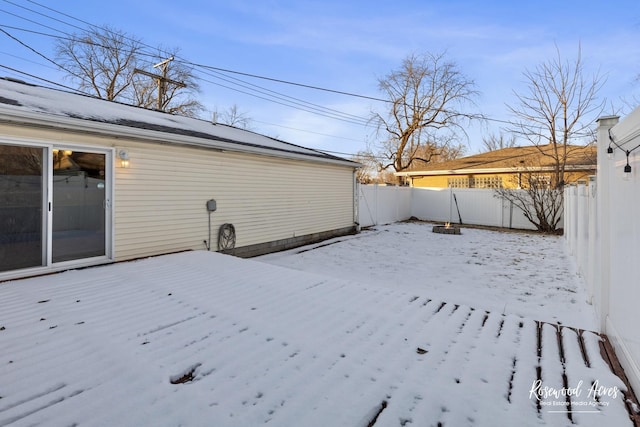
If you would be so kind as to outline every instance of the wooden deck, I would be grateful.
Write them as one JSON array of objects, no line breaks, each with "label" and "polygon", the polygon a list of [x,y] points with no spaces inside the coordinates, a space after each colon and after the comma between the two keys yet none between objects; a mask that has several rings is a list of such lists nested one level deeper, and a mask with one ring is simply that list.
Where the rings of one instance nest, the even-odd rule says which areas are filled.
[{"label": "wooden deck", "polygon": [[425,296],[327,278],[217,254],[185,253],[25,280],[0,286],[0,425],[199,425],[234,426],[260,425],[287,426],[494,426],[498,425],[551,426],[638,426],[637,402],[606,338],[598,333],[429,299]]}]

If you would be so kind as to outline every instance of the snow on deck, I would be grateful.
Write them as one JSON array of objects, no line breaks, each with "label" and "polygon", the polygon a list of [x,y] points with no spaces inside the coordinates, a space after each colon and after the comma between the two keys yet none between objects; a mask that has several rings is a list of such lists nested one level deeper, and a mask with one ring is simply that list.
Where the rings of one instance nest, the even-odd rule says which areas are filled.
[{"label": "snow on deck", "polygon": [[[623,385],[600,356],[598,335],[582,331],[582,345],[575,330],[564,327],[559,342],[556,326],[512,315],[505,315],[429,299],[429,295],[332,278],[210,252],[188,252],[0,284],[0,425],[209,426],[423,426],[570,425],[631,425],[623,400]],[[596,383],[597,399],[589,392]],[[574,404],[567,413],[567,398]]]}]

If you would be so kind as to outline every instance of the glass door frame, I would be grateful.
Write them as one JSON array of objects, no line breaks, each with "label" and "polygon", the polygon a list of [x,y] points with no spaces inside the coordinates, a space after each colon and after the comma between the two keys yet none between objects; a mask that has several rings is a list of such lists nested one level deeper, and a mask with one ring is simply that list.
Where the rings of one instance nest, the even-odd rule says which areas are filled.
[{"label": "glass door frame", "polygon": [[[42,265],[20,269],[0,272],[0,280],[5,280],[72,268],[103,264],[114,261],[114,248],[113,244],[114,238],[114,207],[113,203],[114,197],[115,169],[114,159],[115,149],[111,147],[103,147],[61,142],[44,142],[40,140],[7,136],[0,136],[0,144],[7,145],[40,148],[44,150],[42,170],[43,184],[42,207]],[[87,258],[77,259],[54,263],[52,259],[53,225],[53,150],[65,150],[101,154],[105,155],[105,200],[104,204],[105,222],[105,255]]]},{"label": "glass door frame", "polygon": [[[47,213],[46,257],[48,266],[64,268],[95,264],[112,261],[113,257],[113,186],[115,169],[113,160],[115,149],[111,148],[104,148],[72,144],[60,144],[57,143],[49,145],[47,152],[48,158],[47,164],[48,168],[47,201],[46,207]],[[105,199],[104,203],[105,225],[105,255],[93,257],[76,259],[58,262],[53,262],[53,186],[54,175],[53,172],[53,154],[54,150],[68,150],[78,152],[93,153],[105,155]]]}]

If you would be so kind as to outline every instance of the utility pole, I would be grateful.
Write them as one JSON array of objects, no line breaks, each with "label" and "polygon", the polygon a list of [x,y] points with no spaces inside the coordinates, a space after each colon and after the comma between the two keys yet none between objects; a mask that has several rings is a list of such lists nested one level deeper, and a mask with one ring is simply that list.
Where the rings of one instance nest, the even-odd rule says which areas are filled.
[{"label": "utility pole", "polygon": [[162,75],[155,74],[136,68],[134,69],[134,73],[139,73],[155,79],[157,83],[158,92],[157,101],[157,109],[161,111],[165,110],[163,104],[164,100],[166,91],[166,84],[169,83],[177,86],[182,88],[186,88],[186,84],[167,78],[167,72],[169,63],[174,60],[173,56],[152,66],[155,68],[161,67]]}]

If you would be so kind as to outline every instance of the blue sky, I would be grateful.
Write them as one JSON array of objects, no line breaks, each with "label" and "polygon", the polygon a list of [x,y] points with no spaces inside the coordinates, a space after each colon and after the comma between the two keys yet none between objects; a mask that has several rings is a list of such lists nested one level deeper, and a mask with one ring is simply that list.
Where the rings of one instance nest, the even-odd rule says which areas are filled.
[{"label": "blue sky", "polygon": [[[55,34],[77,32],[70,24],[85,28],[83,21],[96,25],[109,25],[142,39],[150,46],[180,47],[182,58],[195,63],[373,97],[381,97],[376,81],[400,65],[403,58],[412,53],[444,51],[475,84],[480,95],[477,101],[477,111],[497,120],[468,128],[469,139],[462,140],[470,154],[480,151],[482,136],[500,131],[504,121],[512,119],[504,104],[516,104],[513,91],[523,91],[523,72],[553,57],[557,46],[564,58],[574,58],[580,45],[588,73],[598,72],[607,79],[599,95],[608,100],[607,114],[614,112],[625,115],[634,107],[634,97],[640,95],[640,82],[635,80],[640,73],[640,4],[639,0],[601,1],[418,1],[398,0],[391,2],[329,0],[319,1],[169,1],[159,0],[62,2],[58,0],[0,0],[0,27],[44,55],[53,58],[54,42],[52,38],[31,33],[24,30]],[[231,84],[211,75],[204,75],[199,98],[209,112],[225,109],[234,104],[252,118],[255,131],[309,147],[341,153],[354,153],[376,143],[375,129],[282,105],[224,87]],[[373,111],[384,111],[384,103],[231,74],[227,75],[281,94],[367,119]],[[0,34],[0,64],[61,83],[68,83],[52,64],[4,34]],[[0,74],[44,84],[25,75],[0,68]],[[253,90],[239,89],[257,95]]]}]

